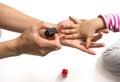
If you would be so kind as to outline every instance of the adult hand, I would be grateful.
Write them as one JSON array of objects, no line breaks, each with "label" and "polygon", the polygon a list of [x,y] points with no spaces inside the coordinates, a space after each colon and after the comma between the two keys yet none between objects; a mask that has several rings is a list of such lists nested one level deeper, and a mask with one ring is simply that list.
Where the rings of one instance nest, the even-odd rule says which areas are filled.
[{"label": "adult hand", "polygon": [[41,56],[45,56],[47,54],[52,51],[57,50],[61,48],[61,44],[60,44],[58,35],[56,34],[52,37],[53,38],[49,40],[47,39],[42,37],[39,32],[40,32],[40,30],[47,28],[44,23],[42,24],[34,25],[34,26],[24,31],[21,36],[17,38],[18,43],[17,46],[17,50],[21,53],[36,54]]},{"label": "adult hand", "polygon": [[[90,49],[87,49],[85,46],[85,40],[81,39],[75,39],[69,40],[71,39],[67,40],[69,39],[63,39],[61,40],[60,40],[62,45],[68,46],[71,47],[76,48],[83,51],[93,55],[97,54],[96,53],[96,52]],[[92,42],[91,44],[91,48],[95,48],[104,47],[106,45],[103,43],[96,43]]]}]

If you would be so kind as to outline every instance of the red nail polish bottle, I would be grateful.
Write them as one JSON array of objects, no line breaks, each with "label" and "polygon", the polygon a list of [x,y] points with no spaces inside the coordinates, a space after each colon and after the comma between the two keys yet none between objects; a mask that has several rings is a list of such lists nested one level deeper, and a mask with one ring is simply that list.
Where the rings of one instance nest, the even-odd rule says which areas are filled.
[{"label": "red nail polish bottle", "polygon": [[67,69],[63,69],[61,73],[63,77],[67,77],[68,73],[68,70]]}]

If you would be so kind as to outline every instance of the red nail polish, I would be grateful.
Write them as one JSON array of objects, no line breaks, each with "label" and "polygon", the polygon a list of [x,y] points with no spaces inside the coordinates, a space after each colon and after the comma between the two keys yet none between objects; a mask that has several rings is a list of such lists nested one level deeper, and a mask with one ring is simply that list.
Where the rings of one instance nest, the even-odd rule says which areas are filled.
[{"label": "red nail polish", "polygon": [[88,47],[91,48],[91,46]]},{"label": "red nail polish", "polygon": [[61,25],[60,28],[63,28],[64,26],[65,25]]},{"label": "red nail polish", "polygon": [[63,69],[61,73],[61,74],[63,77],[67,77],[68,73],[68,70],[67,69]]},{"label": "red nail polish", "polygon": [[59,31],[60,32],[63,30],[60,28]]},{"label": "red nail polish", "polygon": [[63,39],[66,39],[66,36],[63,36]]},{"label": "red nail polish", "polygon": [[86,46],[87,49],[91,48],[89,47],[91,46]]}]

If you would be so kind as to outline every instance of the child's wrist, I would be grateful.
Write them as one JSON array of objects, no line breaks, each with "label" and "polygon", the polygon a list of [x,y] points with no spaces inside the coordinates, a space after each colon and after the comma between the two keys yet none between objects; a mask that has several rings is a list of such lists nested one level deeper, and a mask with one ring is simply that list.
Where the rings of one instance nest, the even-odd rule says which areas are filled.
[{"label": "child's wrist", "polygon": [[103,18],[97,17],[99,18],[92,19],[95,21],[96,29],[96,30],[103,29],[104,29],[104,23],[102,19]]}]

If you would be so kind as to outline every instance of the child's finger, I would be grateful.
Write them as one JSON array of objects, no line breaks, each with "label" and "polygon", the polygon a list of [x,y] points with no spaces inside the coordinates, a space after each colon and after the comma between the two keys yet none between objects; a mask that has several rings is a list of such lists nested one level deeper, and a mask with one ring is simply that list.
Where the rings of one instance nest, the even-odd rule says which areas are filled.
[{"label": "child's finger", "polygon": [[109,29],[99,29],[101,30],[96,31],[97,33],[101,32],[105,33],[109,33]]},{"label": "child's finger", "polygon": [[109,29],[103,29],[102,32],[107,33],[111,32],[110,31]]},{"label": "child's finger", "polygon": [[78,34],[72,34],[70,35],[65,35],[64,38],[69,39],[74,39],[79,38]]},{"label": "child's finger", "polygon": [[70,21],[71,20],[76,24],[80,23],[79,22],[79,20],[73,17],[69,16]]},{"label": "child's finger", "polygon": [[86,48],[89,49],[90,48],[91,38],[92,37],[87,37],[86,40]]},{"label": "child's finger", "polygon": [[96,42],[98,40],[102,38],[103,34],[103,32],[100,32],[100,33],[94,36],[93,37],[92,42]]},{"label": "child's finger", "polygon": [[74,29],[64,29],[60,30],[60,33],[67,34],[71,34],[76,33],[76,30]]},{"label": "child's finger", "polygon": [[77,26],[74,24],[68,24],[64,25],[61,25],[59,29],[73,29]]}]

